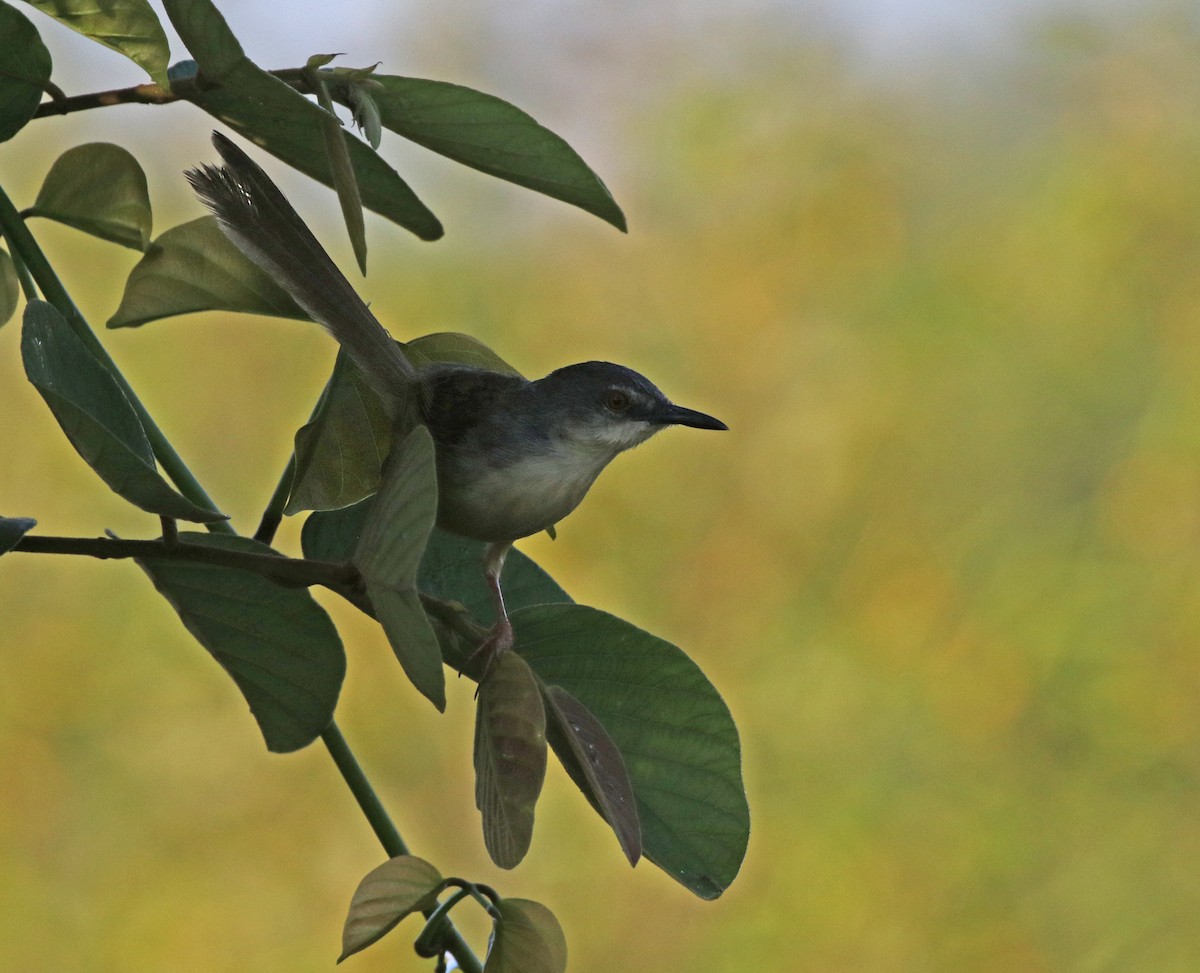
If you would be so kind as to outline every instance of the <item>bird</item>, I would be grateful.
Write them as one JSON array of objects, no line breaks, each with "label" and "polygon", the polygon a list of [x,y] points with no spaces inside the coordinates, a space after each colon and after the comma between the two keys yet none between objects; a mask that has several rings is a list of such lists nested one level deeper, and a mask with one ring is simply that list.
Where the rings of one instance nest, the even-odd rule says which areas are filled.
[{"label": "bird", "polygon": [[218,131],[211,137],[223,165],[205,164],[185,172],[188,181],[233,245],[283,287],[301,308],[336,339],[380,398],[397,430],[425,423],[434,445],[437,486],[437,526],[447,532],[484,543],[483,570],[497,617],[475,654],[485,657],[484,673],[497,653],[511,648],[515,639],[500,580],[506,555],[515,541],[551,529],[578,506],[600,473],[617,456],[671,425],[725,431],[728,425],[713,416],[672,403],[651,381],[632,369],[612,362],[592,361],[566,365],[537,380],[475,366],[445,363],[414,366],[270,178],[240,147]]}]

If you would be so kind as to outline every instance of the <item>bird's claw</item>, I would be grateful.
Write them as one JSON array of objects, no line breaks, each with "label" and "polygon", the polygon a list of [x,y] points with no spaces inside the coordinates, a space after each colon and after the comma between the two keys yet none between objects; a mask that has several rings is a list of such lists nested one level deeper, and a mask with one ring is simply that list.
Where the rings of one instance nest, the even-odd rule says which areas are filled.
[{"label": "bird's claw", "polygon": [[513,626],[505,616],[496,622],[488,635],[467,660],[460,671],[460,677],[462,672],[472,670],[478,661],[482,661],[482,668],[477,681],[476,697],[497,655],[512,648],[514,640]]}]

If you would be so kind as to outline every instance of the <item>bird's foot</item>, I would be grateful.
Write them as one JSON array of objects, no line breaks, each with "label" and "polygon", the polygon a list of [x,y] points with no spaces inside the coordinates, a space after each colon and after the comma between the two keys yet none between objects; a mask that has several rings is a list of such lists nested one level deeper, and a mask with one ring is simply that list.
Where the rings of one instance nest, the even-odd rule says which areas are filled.
[{"label": "bird's foot", "polygon": [[[478,664],[481,668],[477,682],[482,685],[497,655],[511,648],[515,639],[512,625],[507,617],[503,617],[494,624],[488,635],[468,659],[460,672],[473,670]],[[475,694],[478,695],[478,687]]]}]

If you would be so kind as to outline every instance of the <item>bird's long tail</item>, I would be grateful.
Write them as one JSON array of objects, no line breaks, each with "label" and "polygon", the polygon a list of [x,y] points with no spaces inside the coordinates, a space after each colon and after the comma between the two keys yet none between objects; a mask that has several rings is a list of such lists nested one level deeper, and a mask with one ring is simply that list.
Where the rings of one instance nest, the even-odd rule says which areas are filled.
[{"label": "bird's long tail", "polygon": [[416,397],[415,371],[396,343],[361,298],[275,184],[241,149],[220,133],[213,132],[213,143],[224,161],[224,166],[205,165],[185,174],[200,199],[212,210],[225,234],[247,256],[284,287],[300,307],[338,339],[373,389],[381,396],[395,419],[410,408]]}]

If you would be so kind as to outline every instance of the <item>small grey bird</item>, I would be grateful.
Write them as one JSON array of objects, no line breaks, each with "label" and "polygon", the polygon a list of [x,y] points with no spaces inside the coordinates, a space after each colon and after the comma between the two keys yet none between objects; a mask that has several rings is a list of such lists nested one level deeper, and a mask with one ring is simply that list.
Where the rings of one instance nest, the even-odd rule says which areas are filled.
[{"label": "small grey bird", "polygon": [[484,572],[496,606],[496,622],[480,652],[496,652],[510,647],[514,637],[503,600],[499,574],[512,542],[548,529],[574,510],[605,466],[618,455],[671,424],[723,431],[728,426],[712,416],[672,404],[647,378],[621,365],[595,361],[565,366],[536,381],[475,367],[439,363],[416,370],[268,176],[229,139],[214,131],[213,142],[225,164],[190,170],[186,177],[232,242],[291,294],[296,303],[335,337],[382,399],[396,424],[406,429],[413,418],[426,423],[435,446],[438,493],[438,526],[449,532],[485,542]]}]

